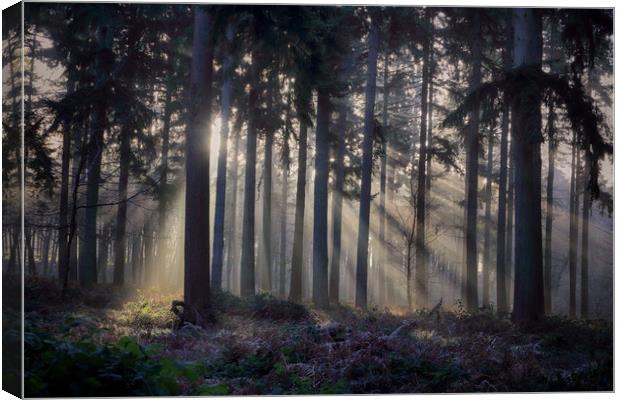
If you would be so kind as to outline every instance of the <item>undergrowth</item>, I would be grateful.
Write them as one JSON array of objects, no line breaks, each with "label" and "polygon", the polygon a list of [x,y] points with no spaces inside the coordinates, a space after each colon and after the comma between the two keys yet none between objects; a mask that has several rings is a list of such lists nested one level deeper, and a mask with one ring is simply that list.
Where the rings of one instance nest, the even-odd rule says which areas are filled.
[{"label": "undergrowth", "polygon": [[[170,301],[180,296],[142,293],[120,302],[104,299],[111,307],[102,308],[79,300],[69,305],[50,294],[51,302],[35,306],[26,314],[26,396],[200,395],[380,393],[593,390],[612,390],[613,343],[611,323],[606,321],[578,321],[555,317],[526,328],[513,325],[507,317],[499,317],[489,310],[477,313],[456,312],[432,315],[424,311],[399,317],[377,307],[364,311],[345,306],[319,310],[281,300],[265,294],[243,299],[222,292],[213,294],[216,323],[205,327],[189,325],[173,331],[174,316],[170,311]],[[411,328],[396,334],[404,325]]]}]

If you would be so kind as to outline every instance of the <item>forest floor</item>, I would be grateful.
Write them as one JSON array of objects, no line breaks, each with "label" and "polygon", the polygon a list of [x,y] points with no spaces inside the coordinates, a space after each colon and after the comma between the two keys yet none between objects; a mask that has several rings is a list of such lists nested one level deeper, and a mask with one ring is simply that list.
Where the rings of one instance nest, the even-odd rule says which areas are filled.
[{"label": "forest floor", "polygon": [[470,314],[463,311],[398,315],[379,309],[361,311],[345,306],[323,311],[261,295],[244,300],[225,293],[214,296],[216,322],[206,328],[190,325],[174,330],[175,316],[170,310],[171,301],[181,296],[133,290],[133,294],[109,287],[99,287],[87,292],[72,288],[63,300],[56,282],[40,279],[26,279],[25,396],[59,396],[283,394],[375,393],[612,390],[613,342],[612,323],[607,321],[573,321],[562,318],[550,318],[534,326],[520,327],[489,312]]}]

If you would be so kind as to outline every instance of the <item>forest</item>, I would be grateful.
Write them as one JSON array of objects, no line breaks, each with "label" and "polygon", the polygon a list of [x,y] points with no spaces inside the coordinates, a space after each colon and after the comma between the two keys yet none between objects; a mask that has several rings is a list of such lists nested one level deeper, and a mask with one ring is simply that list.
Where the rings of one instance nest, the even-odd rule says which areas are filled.
[{"label": "forest", "polygon": [[14,350],[3,353],[3,389],[30,397],[173,395],[344,394],[478,392],[613,391],[613,188],[614,22],[612,9],[262,5],[24,2],[2,11],[2,215],[3,343]]}]

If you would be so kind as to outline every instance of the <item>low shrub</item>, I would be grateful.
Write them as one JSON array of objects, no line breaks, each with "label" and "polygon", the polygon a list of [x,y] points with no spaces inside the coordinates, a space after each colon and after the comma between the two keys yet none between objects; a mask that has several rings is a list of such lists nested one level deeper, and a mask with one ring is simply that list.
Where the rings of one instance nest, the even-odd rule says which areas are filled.
[{"label": "low shrub", "polygon": [[292,302],[278,299],[266,293],[262,293],[255,296],[252,307],[253,317],[267,319],[274,321],[300,321],[309,319],[311,316],[307,309],[302,305]]},{"label": "low shrub", "polygon": [[130,337],[123,337],[114,345],[98,346],[88,340],[74,343],[55,339],[45,333],[27,332],[25,336],[25,388],[27,397],[118,396],[134,396],[175,395],[179,393],[178,379],[187,375],[187,368],[170,359],[157,356],[158,349],[149,347],[143,347]]},{"label": "low shrub", "polygon": [[152,299],[140,295],[136,300],[128,302],[120,313],[119,320],[120,324],[131,328],[139,334],[143,334],[149,337],[155,329],[171,329],[174,322],[174,316],[166,302],[158,302]]}]

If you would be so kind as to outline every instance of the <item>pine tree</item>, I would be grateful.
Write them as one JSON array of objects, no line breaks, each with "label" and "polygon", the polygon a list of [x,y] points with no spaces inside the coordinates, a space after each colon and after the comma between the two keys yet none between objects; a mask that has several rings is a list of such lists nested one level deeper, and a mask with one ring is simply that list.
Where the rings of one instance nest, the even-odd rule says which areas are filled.
[{"label": "pine tree", "polygon": [[[241,264],[240,271],[241,275],[240,292],[242,296],[251,296],[255,294],[255,253],[254,249],[255,221],[256,170],[257,125],[258,113],[258,89],[261,67],[260,50],[259,45],[255,42],[252,53],[252,63],[250,67],[251,79],[248,103],[249,115],[247,133],[245,176],[244,191],[243,224],[242,243]],[[254,32],[252,37],[256,40],[256,33]],[[256,20],[252,23],[257,24]]]},{"label": "pine tree", "polygon": [[[475,311],[478,306],[477,261],[477,218],[478,210],[477,206],[478,188],[478,166],[479,144],[478,136],[479,122],[479,103],[476,101],[470,115],[469,128],[467,132],[466,143],[466,203],[465,216],[466,222],[466,250],[465,301],[468,311]],[[470,40],[472,63],[472,68],[470,80],[470,91],[477,89],[481,82],[481,62],[482,54],[481,19],[479,10],[473,10],[471,20],[471,36]]]},{"label": "pine tree", "polygon": [[[544,314],[543,274],[542,258],[541,201],[535,201],[541,198],[541,170],[540,143],[542,139],[541,130],[541,93],[532,83],[527,82],[520,91],[513,93],[512,100],[513,121],[514,127],[513,136],[515,171],[515,289],[512,319],[518,322],[528,322],[540,319]],[[542,58],[542,20],[539,10],[531,9],[513,9],[514,43],[513,67],[533,72],[540,69]]]},{"label": "pine tree", "polygon": [[370,217],[370,201],[374,121],[374,113],[379,36],[378,15],[372,15],[370,29],[368,36],[368,50],[364,121],[364,136],[362,148],[363,154],[362,160],[361,177],[360,205],[357,250],[356,284],[355,305],[365,309],[367,305],[367,284],[369,227]]},{"label": "pine tree", "polygon": [[229,20],[226,25],[223,60],[223,79],[221,91],[221,117],[220,146],[218,155],[215,214],[212,269],[212,280],[211,285],[213,289],[220,290],[222,286],[223,260],[224,258],[224,239],[226,200],[226,188],[229,130],[229,126],[231,102],[231,85],[233,70],[233,62],[232,49],[235,30],[234,22]]},{"label": "pine tree", "polygon": [[313,249],[313,302],[317,307],[325,308],[329,305],[328,294],[328,265],[327,230],[328,192],[327,194],[329,171],[329,144],[328,140],[329,132],[329,120],[332,107],[328,92],[323,88],[319,88],[317,100],[316,145],[315,168],[314,197]]},{"label": "pine tree", "polygon": [[80,246],[79,282],[82,287],[89,287],[96,283],[96,269],[97,253],[96,244],[98,202],[100,183],[102,153],[104,145],[104,132],[106,128],[106,117],[108,110],[108,91],[110,87],[111,73],[114,60],[112,49],[113,30],[104,20],[97,26],[96,41],[97,51],[95,61],[95,94],[97,100],[93,109],[90,125],[87,159],[87,180],[86,207],[84,221],[84,246]]},{"label": "pine tree", "polygon": [[[416,298],[415,304],[420,308],[426,308],[428,299],[427,284],[428,286],[428,252],[425,241],[426,227],[426,169],[428,153],[427,138],[428,97],[430,73],[430,69],[431,37],[424,38],[423,51],[423,64],[421,96],[419,149],[417,177],[415,245],[416,254],[415,261],[415,284],[414,291]],[[425,23],[429,30],[432,23],[432,18],[428,10],[425,16]]]},{"label": "pine tree", "polygon": [[185,302],[199,312],[207,312],[209,305],[209,259],[209,208],[209,182],[203,178],[209,172],[209,155],[213,60],[213,9],[201,6],[195,8],[192,56],[190,97],[193,101],[190,111],[190,118],[186,135],[186,179],[185,210],[185,263],[184,292]]}]

